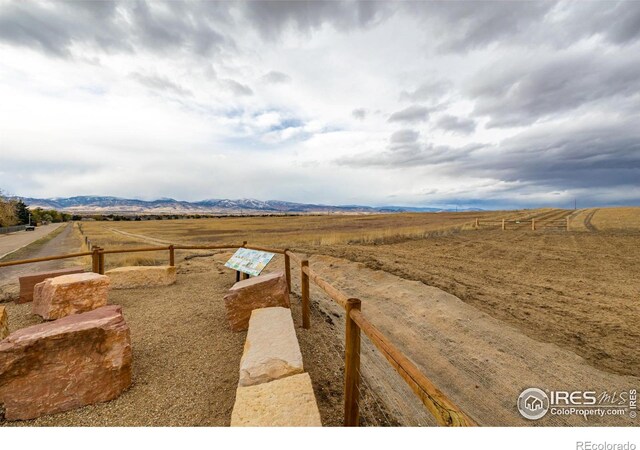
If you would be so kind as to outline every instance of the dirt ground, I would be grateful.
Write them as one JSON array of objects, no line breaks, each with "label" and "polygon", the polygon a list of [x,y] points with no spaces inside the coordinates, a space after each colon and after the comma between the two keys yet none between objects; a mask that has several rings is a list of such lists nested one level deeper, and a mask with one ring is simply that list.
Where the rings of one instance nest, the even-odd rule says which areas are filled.
[{"label": "dirt ground", "polygon": [[[123,313],[131,331],[133,355],[133,384],[126,392],[115,400],[33,420],[0,423],[7,426],[229,426],[239,374],[239,368],[246,332],[232,333],[228,326],[222,299],[235,280],[235,273],[221,266],[227,257],[209,256],[179,262],[178,283],[169,287],[110,291],[109,303],[123,305]],[[339,426],[342,422],[343,399],[342,388],[343,372],[342,345],[334,327],[316,307],[312,311],[313,330],[309,331],[300,328],[300,298],[292,295],[292,310],[305,366],[311,377],[324,426]],[[30,304],[17,305],[6,303],[11,331],[41,322],[36,316],[31,315]],[[363,417],[363,424],[381,422],[382,413],[377,409]],[[281,266],[282,262],[274,262],[274,268]],[[368,397],[364,391],[363,402]],[[319,339],[324,345],[317,345]]]},{"label": "dirt ground", "polygon": [[309,248],[310,252],[326,254],[364,263],[367,267],[388,272],[408,280],[414,280],[443,289],[491,316],[516,327],[529,336],[541,341],[553,343],[573,351],[587,360],[596,368],[624,375],[640,375],[640,329],[638,325],[640,308],[640,234],[632,232],[622,234],[606,232],[593,233],[548,231],[488,231],[480,230],[380,246],[362,246],[356,245]]},{"label": "dirt ground", "polygon": [[[85,235],[104,247],[147,245],[154,242],[224,242],[237,239],[246,231],[250,242],[280,246],[293,239],[290,248],[313,255],[311,265],[343,290],[362,299],[373,320],[442,389],[483,425],[533,425],[520,420],[512,397],[528,383],[551,388],[589,389],[591,384],[610,389],[639,383],[640,355],[638,320],[640,309],[640,208],[600,209],[583,210],[541,210],[483,214],[476,230],[468,213],[448,223],[445,215],[398,215],[382,218],[371,217],[241,218],[182,221],[82,223]],[[180,275],[178,284],[165,290],[114,291],[112,302],[122,304],[134,339],[134,386],[116,401],[23,424],[228,425],[244,338],[225,331],[223,308],[212,299],[221,299],[233,280],[229,272],[220,269],[221,256],[182,260],[194,252],[178,252]],[[312,285],[312,330],[297,329],[306,369],[310,373],[325,426],[342,423],[343,313]],[[363,348],[362,425],[433,425],[431,419],[400,378],[364,339]],[[80,236],[68,230],[36,252],[58,251],[79,245]],[[8,305],[11,328],[32,323],[26,306]],[[16,275],[0,269],[0,299],[15,287],[1,285]],[[165,263],[165,254],[153,259],[130,260],[132,264]],[[552,419],[547,425],[590,424]],[[318,238],[335,224],[340,227],[327,239]],[[299,304],[294,300],[293,315],[299,325]],[[299,276],[294,269],[294,292],[299,292]],[[507,231],[501,231],[501,218],[507,218]],[[531,218],[536,218],[537,231],[531,231]],[[128,261],[112,258],[108,266]],[[604,421],[596,424],[626,425]]]}]

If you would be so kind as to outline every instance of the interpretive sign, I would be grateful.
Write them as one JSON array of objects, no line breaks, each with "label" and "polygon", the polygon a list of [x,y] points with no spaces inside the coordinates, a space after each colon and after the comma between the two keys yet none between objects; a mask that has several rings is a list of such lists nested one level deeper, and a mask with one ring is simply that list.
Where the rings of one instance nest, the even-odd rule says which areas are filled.
[{"label": "interpretive sign", "polygon": [[258,276],[274,256],[273,253],[248,249],[244,248],[239,248],[231,258],[225,263],[225,267],[248,274],[252,276]]}]

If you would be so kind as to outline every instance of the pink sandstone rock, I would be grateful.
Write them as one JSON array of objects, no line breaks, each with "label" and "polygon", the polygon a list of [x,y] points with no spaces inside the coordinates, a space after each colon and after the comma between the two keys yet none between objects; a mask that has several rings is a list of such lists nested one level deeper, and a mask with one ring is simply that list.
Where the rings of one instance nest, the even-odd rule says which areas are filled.
[{"label": "pink sandstone rock", "polygon": [[92,273],[78,273],[50,278],[41,283],[35,284],[32,312],[41,316],[46,320],[52,320],[61,318],[71,314],[82,313],[101,307],[107,304],[110,281],[108,276]]},{"label": "pink sandstone rock", "polygon": [[0,343],[0,409],[4,408],[6,420],[23,420],[60,412],[116,398],[131,384],[131,364],[132,358],[129,329],[122,315],[120,306],[110,305],[85,313],[71,315],[55,321],[24,328],[13,333]]},{"label": "pink sandstone rock", "polygon": [[287,308],[290,308],[289,293],[287,287],[285,276],[283,272],[277,272],[263,275],[238,282],[231,288],[229,292],[224,298],[228,321],[233,332],[247,330],[251,313],[254,309],[279,306]]}]

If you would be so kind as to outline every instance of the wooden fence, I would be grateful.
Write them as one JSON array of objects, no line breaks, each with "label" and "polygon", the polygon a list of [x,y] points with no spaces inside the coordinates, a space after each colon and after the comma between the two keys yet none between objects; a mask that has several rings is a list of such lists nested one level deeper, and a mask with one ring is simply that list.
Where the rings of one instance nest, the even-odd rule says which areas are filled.
[{"label": "wooden fence", "polygon": [[445,426],[477,426],[476,422],[468,416],[459,408],[427,378],[411,360],[407,357],[377,328],[364,315],[361,310],[361,299],[351,298],[333,286],[310,267],[309,260],[287,249],[280,249],[252,246],[245,241],[239,245],[175,245],[117,249],[106,249],[93,245],[91,251],[0,263],[0,268],[5,267],[47,261],[88,256],[92,256],[92,272],[104,274],[105,266],[105,255],[138,252],[167,251],[170,266],[175,266],[175,250],[225,250],[243,247],[250,249],[265,251],[283,255],[287,285],[291,293],[291,260],[299,266],[301,281],[301,304],[303,329],[311,328],[310,313],[310,282],[314,283],[345,310],[345,339],[344,416],[344,426],[359,426],[360,348],[361,336],[363,332],[413,391],[439,424]]},{"label": "wooden fence", "polygon": [[[535,231],[535,230],[546,227],[562,228],[569,232],[569,226],[570,220],[568,217],[565,219],[513,219],[491,220],[482,220],[482,225],[490,225],[501,226],[501,228],[504,232],[510,225],[513,229],[513,225],[530,224],[531,230]],[[476,218],[474,224],[474,229],[479,229],[481,222],[479,218]]]}]

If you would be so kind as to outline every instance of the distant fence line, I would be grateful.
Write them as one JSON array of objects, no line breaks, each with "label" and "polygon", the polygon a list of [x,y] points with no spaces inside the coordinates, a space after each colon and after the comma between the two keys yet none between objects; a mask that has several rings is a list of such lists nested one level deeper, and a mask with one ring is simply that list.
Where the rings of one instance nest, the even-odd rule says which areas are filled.
[{"label": "distant fence line", "polygon": [[4,227],[0,227],[0,234],[6,234],[15,232],[25,230],[26,226],[27,225],[18,225],[16,226]]}]

